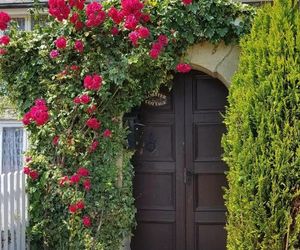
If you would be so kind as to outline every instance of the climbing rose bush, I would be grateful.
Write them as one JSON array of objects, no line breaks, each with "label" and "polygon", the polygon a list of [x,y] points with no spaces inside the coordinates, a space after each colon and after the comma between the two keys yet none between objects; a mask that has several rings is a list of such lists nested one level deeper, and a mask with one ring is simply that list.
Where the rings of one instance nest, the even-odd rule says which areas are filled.
[{"label": "climbing rose bush", "polygon": [[[238,40],[240,35],[246,33],[249,28],[252,13],[251,9],[232,3],[221,4],[218,0],[201,1],[185,4],[180,0],[169,1],[167,8],[164,1],[155,3],[148,1],[132,0],[93,2],[86,3],[82,0],[49,0],[49,17],[46,24],[30,32],[17,31],[14,22],[9,24],[11,28],[0,41],[0,50],[1,88],[16,104],[23,118],[23,122],[30,134],[30,148],[26,154],[26,166],[23,170],[28,177],[29,212],[30,222],[28,233],[31,249],[88,249],[113,250],[118,249],[123,238],[131,234],[134,223],[135,208],[132,193],[132,180],[133,174],[131,162],[133,151],[128,148],[127,136],[129,132],[125,116],[132,108],[138,106],[151,94],[158,91],[162,85],[170,89],[173,73],[188,73],[191,69],[184,51],[192,44],[206,40],[216,43]],[[10,18],[3,12],[0,16],[0,28],[7,29]],[[206,21],[209,16],[214,16],[216,28]],[[243,22],[234,22],[240,18]],[[204,15],[204,20],[198,19]]]}]

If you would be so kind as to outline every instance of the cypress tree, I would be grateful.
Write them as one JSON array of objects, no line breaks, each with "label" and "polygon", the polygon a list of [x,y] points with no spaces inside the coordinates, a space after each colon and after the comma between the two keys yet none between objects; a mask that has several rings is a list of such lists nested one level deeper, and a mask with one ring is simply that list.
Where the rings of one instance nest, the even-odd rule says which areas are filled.
[{"label": "cypress tree", "polygon": [[241,42],[241,55],[239,68],[233,79],[230,89],[228,110],[225,119],[227,132],[223,139],[224,158],[229,167],[227,175],[228,185],[225,196],[228,212],[226,229],[228,233],[227,249],[239,250],[249,249],[253,250],[262,249],[274,250],[291,249],[300,249],[300,229],[300,21],[299,6],[296,1],[288,0],[276,0],[272,6],[266,6],[259,11],[254,21],[251,32]]}]

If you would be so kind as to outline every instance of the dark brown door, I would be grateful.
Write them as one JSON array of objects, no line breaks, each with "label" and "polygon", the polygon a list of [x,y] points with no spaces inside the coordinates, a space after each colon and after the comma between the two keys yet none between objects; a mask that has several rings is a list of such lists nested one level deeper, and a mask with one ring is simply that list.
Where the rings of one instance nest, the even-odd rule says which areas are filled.
[{"label": "dark brown door", "polygon": [[157,107],[144,104],[140,113],[143,133],[139,149],[135,157],[134,195],[136,200],[137,212],[137,225],[131,245],[132,250],[219,250],[226,249],[225,218],[225,211],[222,187],[226,185],[224,173],[226,169],[225,165],[221,160],[221,137],[224,131],[221,113],[224,113],[226,103],[227,91],[226,87],[218,80],[198,72],[193,72],[186,75],[176,75],[172,92],[167,95],[167,104]]}]

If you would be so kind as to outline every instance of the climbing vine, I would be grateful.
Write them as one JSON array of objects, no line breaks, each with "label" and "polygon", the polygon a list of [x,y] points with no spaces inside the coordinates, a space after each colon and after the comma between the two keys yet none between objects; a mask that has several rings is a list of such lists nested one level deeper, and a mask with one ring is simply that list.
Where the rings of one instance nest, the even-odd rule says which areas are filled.
[{"label": "climbing vine", "polygon": [[[45,25],[37,25],[32,32],[17,31],[16,26],[4,12],[0,13],[0,28],[5,30],[10,21],[10,28],[1,39],[0,62],[2,81],[1,86],[2,92],[12,100],[23,117],[23,123],[30,132],[30,148],[26,155],[26,166],[23,171],[28,175],[28,184],[30,223],[28,234],[33,249],[118,249],[121,239],[130,234],[134,221],[134,210],[131,181],[133,173],[130,160],[133,153],[127,147],[127,128],[122,119],[123,114],[129,111],[162,85],[169,85],[174,72],[187,73],[191,68],[184,54],[189,45],[205,41],[209,41],[216,44],[222,41],[226,43],[237,42],[241,36],[249,31],[254,11],[250,7],[224,0],[194,0],[146,1],[132,0],[93,2],[87,4],[84,0],[49,0],[49,16]],[[40,16],[35,12],[34,17]]]}]

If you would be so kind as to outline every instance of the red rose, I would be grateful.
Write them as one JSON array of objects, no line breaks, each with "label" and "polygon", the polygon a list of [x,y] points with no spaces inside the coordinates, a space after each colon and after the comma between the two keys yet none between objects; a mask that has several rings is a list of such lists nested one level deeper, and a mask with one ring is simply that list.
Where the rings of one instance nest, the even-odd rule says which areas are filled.
[{"label": "red rose", "polygon": [[160,53],[160,50],[152,48],[149,53],[149,54],[152,59],[157,59]]},{"label": "red rose", "polygon": [[74,7],[80,10],[83,10],[84,8],[84,6],[85,0],[69,0],[69,3],[71,7]]},{"label": "red rose", "polygon": [[138,43],[139,35],[137,31],[133,31],[131,32],[130,32],[128,36],[129,36],[129,38],[131,41],[133,45],[133,46],[137,47],[138,45]]},{"label": "red rose", "polygon": [[27,166],[26,165],[23,169],[24,174],[29,175],[31,171],[31,169]]},{"label": "red rose", "polygon": [[91,221],[89,216],[84,216],[82,219],[82,223],[83,223],[85,227],[90,227],[91,225]]},{"label": "red rose", "polygon": [[0,15],[0,30],[5,30],[8,26],[9,21],[10,23],[11,18],[6,12],[2,12],[1,10]]},{"label": "red rose", "polygon": [[186,5],[192,4],[192,0],[182,0],[182,2],[185,6]]},{"label": "red rose", "polygon": [[135,16],[136,15],[130,14],[132,15],[126,16],[124,27],[130,30],[135,30],[136,27],[138,23],[138,21]]},{"label": "red rose", "polygon": [[80,180],[80,175],[76,174],[75,174],[71,176],[70,179],[70,183],[73,184],[77,184]]},{"label": "red rose", "polygon": [[71,17],[70,18],[70,22],[74,24],[79,21],[79,14],[77,13],[73,13]]},{"label": "red rose", "polygon": [[80,96],[80,100],[82,104],[88,104],[89,103],[91,99],[90,98],[87,94],[84,94]]},{"label": "red rose", "polygon": [[71,65],[70,68],[72,71],[76,71],[80,70],[80,66],[75,65]]},{"label": "red rose", "polygon": [[28,156],[26,156],[25,161],[26,163],[27,161],[27,163],[32,161],[32,157]]},{"label": "red rose", "polygon": [[90,128],[91,128],[95,130],[99,129],[101,125],[101,122],[99,121],[95,118],[91,118],[87,120],[86,125]]},{"label": "red rose", "polygon": [[72,213],[76,213],[77,212],[77,208],[76,204],[71,204],[69,207],[69,212]]},{"label": "red rose", "polygon": [[43,125],[48,122],[49,117],[48,110],[46,103],[43,99],[38,99],[35,101],[35,105],[24,115],[22,120],[24,125],[28,125],[32,120],[35,121],[36,125],[39,126]]},{"label": "red rose", "polygon": [[52,50],[50,53],[50,58],[54,59],[55,58],[59,56],[59,51],[57,50]]},{"label": "red rose", "polygon": [[25,126],[30,124],[30,123],[32,119],[31,114],[29,113],[25,113],[25,114],[22,119],[22,121]]},{"label": "red rose", "polygon": [[7,50],[2,48],[0,48],[0,55],[5,55],[7,52]]},{"label": "red rose", "polygon": [[103,133],[103,137],[107,138],[111,138],[112,134],[111,130],[107,129],[105,129],[105,131]]},{"label": "red rose", "polygon": [[84,45],[82,41],[80,40],[76,40],[74,46],[74,48],[77,52],[82,53],[84,49]]},{"label": "red rose", "polygon": [[52,141],[52,144],[55,146],[57,146],[59,141],[59,136],[56,135],[56,137],[55,135]]},{"label": "red rose", "polygon": [[55,44],[58,49],[62,49],[66,48],[67,42],[66,38],[62,36],[63,37],[60,37],[55,40]]},{"label": "red rose", "polygon": [[0,40],[0,44],[3,45],[8,45],[10,41],[10,37],[6,35],[2,35],[4,36],[1,36]]},{"label": "red rose", "polygon": [[137,31],[139,35],[140,38],[144,38],[145,39],[149,37],[150,36],[150,32],[148,28],[144,27],[140,27]]},{"label": "red rose", "polygon": [[192,68],[191,67],[189,64],[185,64],[181,63],[176,66],[176,70],[181,73],[186,73],[190,72]]},{"label": "red rose", "polygon": [[97,148],[99,144],[100,143],[96,140],[94,140],[89,147],[88,153],[89,152],[90,153],[94,152]]},{"label": "red rose", "polygon": [[158,40],[157,38],[158,43],[162,45],[162,46],[166,46],[168,43],[168,37],[165,35],[161,35],[163,34],[159,35]]},{"label": "red rose", "polygon": [[65,19],[68,19],[68,17],[70,13],[70,9],[68,5],[66,4],[65,0],[49,0],[48,2],[49,10],[49,14],[56,18],[57,18],[58,21],[61,21]]},{"label": "red rose", "polygon": [[99,75],[96,74],[92,75],[87,75],[84,79],[84,87],[87,89],[91,90],[95,90],[95,91],[99,90],[102,85],[102,77]]},{"label": "red rose", "polygon": [[77,172],[78,175],[86,177],[87,175],[88,177],[90,173],[89,170],[86,168],[82,167],[78,169]]},{"label": "red rose", "polygon": [[76,104],[80,104],[81,102],[81,98],[79,97],[75,97],[73,100],[74,103]]},{"label": "red rose", "polygon": [[106,17],[106,15],[104,11],[101,9],[103,8],[101,4],[97,2],[92,2],[86,6],[86,14],[87,18],[86,25],[88,27],[96,27],[103,23]]},{"label": "red rose", "polygon": [[122,12],[117,10],[114,6],[110,8],[108,12],[108,16],[112,19],[115,24],[118,24],[122,22],[124,18],[124,16]]},{"label": "red rose", "polygon": [[93,114],[96,110],[97,109],[96,105],[92,104],[94,105],[92,105],[89,107],[88,107],[87,111],[89,114]]},{"label": "red rose", "polygon": [[36,99],[34,103],[35,103],[36,106],[46,106],[46,101],[43,99]]},{"label": "red rose", "polygon": [[37,171],[35,170],[31,170],[29,173],[29,175],[32,180],[36,180],[37,179],[39,175]]},{"label": "red rose", "polygon": [[83,201],[78,201],[76,204],[76,208],[81,210],[84,209],[85,205]]},{"label": "red rose", "polygon": [[141,16],[141,20],[146,23],[150,21],[150,15],[148,14],[142,14]]},{"label": "red rose", "polygon": [[144,5],[143,3],[138,0],[121,0],[121,4],[124,15],[128,16],[128,15],[132,14],[137,15],[141,13],[139,12],[143,9]]},{"label": "red rose", "polygon": [[117,27],[113,27],[111,30],[111,34],[114,36],[118,35],[119,31]]},{"label": "red rose", "polygon": [[83,183],[84,188],[87,192],[88,191],[91,189],[91,183],[89,179],[86,179]]}]

